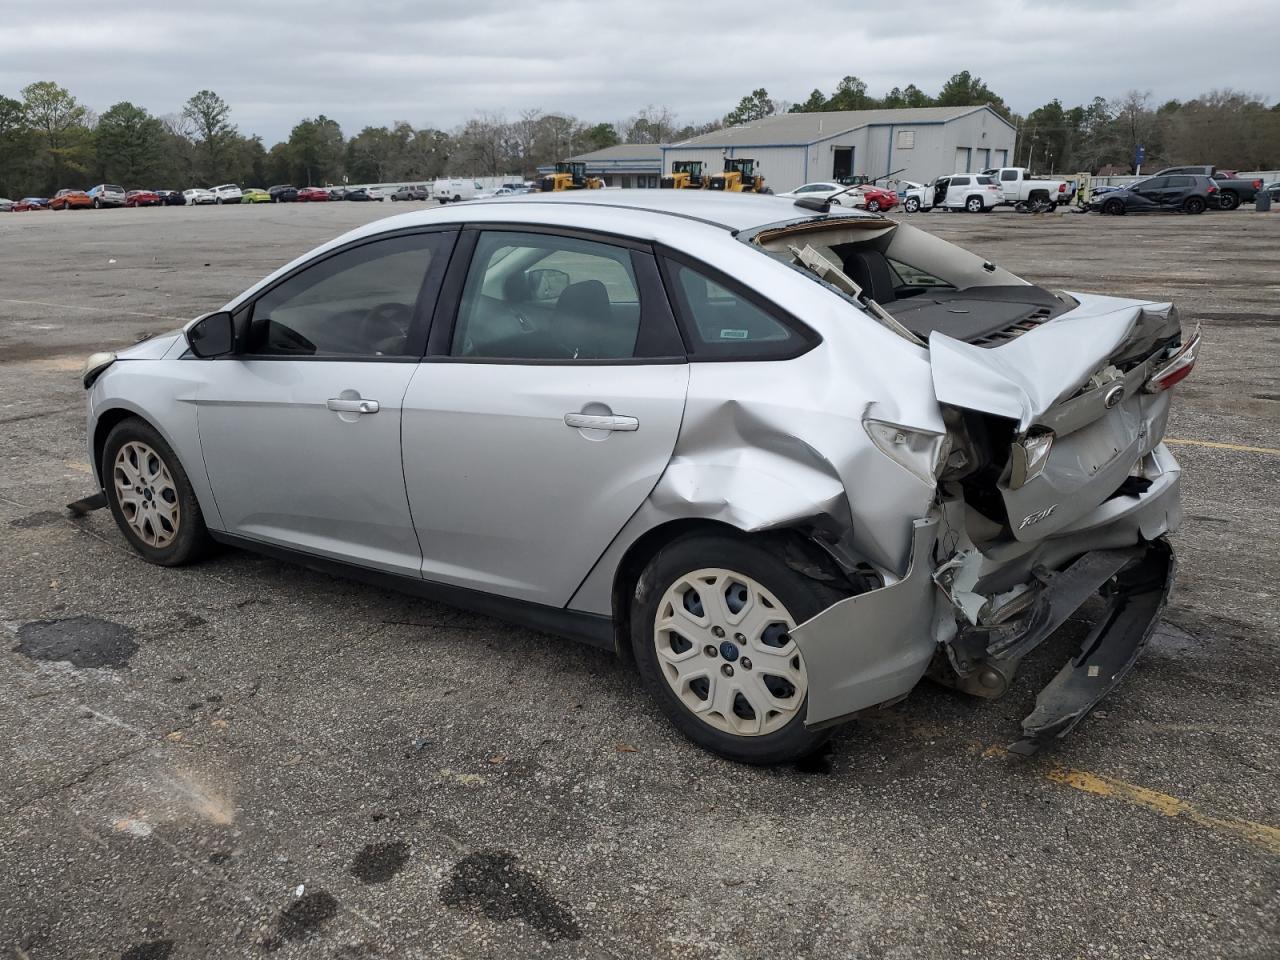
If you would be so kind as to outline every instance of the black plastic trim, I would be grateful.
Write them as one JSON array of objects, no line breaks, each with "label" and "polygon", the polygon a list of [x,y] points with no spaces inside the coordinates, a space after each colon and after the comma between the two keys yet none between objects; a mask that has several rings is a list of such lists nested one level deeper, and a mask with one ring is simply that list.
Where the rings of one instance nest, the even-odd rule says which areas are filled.
[{"label": "black plastic trim", "polygon": [[590,645],[611,651],[615,650],[614,623],[610,617],[485,593],[481,591],[366,567],[356,564],[223,532],[210,531],[210,535],[218,542],[318,571],[479,613],[536,630],[584,642]]}]

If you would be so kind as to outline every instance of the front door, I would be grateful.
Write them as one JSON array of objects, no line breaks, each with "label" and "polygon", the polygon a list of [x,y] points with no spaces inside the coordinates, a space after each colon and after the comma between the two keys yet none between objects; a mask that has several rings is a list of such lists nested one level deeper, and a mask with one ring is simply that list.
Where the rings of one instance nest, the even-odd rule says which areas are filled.
[{"label": "front door", "polygon": [[543,233],[493,230],[464,235],[475,245],[452,325],[433,331],[430,355],[414,376],[404,400],[404,468],[410,506],[423,553],[422,574],[425,579],[562,607],[624,524],[649,494],[671,458],[683,413],[689,368],[650,252],[608,242]]},{"label": "front door", "polygon": [[212,489],[228,533],[415,576],[421,562],[406,495],[400,456],[401,404],[424,345],[425,313],[432,304],[456,233],[437,232],[378,239],[321,258],[267,289],[237,315],[240,333],[236,355],[218,360],[197,397],[200,440]]},{"label": "front door", "polygon": [[1127,206],[1132,210],[1150,210],[1157,209],[1162,202],[1164,192],[1167,187],[1168,177],[1156,177],[1141,182],[1130,190],[1130,202]]}]

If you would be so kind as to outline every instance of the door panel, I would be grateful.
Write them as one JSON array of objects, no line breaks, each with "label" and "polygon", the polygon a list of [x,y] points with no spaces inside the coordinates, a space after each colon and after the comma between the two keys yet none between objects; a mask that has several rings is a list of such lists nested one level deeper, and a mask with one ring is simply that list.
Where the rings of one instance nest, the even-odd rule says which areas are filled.
[{"label": "door panel", "polygon": [[[213,361],[215,373],[198,393],[198,429],[211,486],[228,533],[416,576],[421,560],[406,497],[400,458],[401,400],[417,364],[361,361],[229,360]],[[330,399],[340,408],[353,405],[344,401],[376,401],[376,413],[329,408]]]},{"label": "door panel", "polygon": [[[617,365],[536,365],[439,362],[419,366],[404,400],[404,471],[410,506],[423,551],[422,575],[428,579],[558,606],[565,605],[605,548],[654,487],[673,451],[683,413],[688,377],[687,364]],[[577,415],[635,418],[610,430],[566,424]]]}]

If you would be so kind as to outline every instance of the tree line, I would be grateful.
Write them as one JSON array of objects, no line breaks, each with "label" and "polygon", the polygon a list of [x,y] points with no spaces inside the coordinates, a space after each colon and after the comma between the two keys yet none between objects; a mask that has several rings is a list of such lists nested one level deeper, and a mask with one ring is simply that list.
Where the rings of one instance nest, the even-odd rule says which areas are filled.
[{"label": "tree line", "polygon": [[725,126],[747,123],[778,113],[989,104],[1019,129],[1017,163],[1045,171],[1133,170],[1138,144],[1143,146],[1147,169],[1170,164],[1209,163],[1232,170],[1280,168],[1280,104],[1268,107],[1260,96],[1230,90],[1209,92],[1191,100],[1153,104],[1151,92],[1133,92],[1068,108],[1057,98],[1021,117],[978,77],[965,70],[954,75],[933,95],[912,83],[875,97],[861,78],[846,76],[829,95],[816,88],[799,103],[774,100],[763,87],[750,92],[725,116],[698,124],[681,123],[668,106],[649,106],[621,122],[582,121],[570,115],[529,109],[512,119],[501,113],[481,113],[450,131],[404,123],[366,128],[348,139],[337,122],[322,114],[296,123],[286,140],[267,148],[261,137],[241,133],[233,120],[231,107],[213,90],[195,92],[177,113],[159,116],[126,100],[98,115],[55,81],[32,82],[15,98],[0,94],[0,196],[50,195],[58,189],[101,182],[172,189],[231,181],[249,187],[291,182],[300,186],[350,182],[423,181],[443,175],[532,174],[538,166],[621,143],[671,143]]},{"label": "tree line", "polygon": [[763,87],[750,92],[723,120],[730,125],[745,123],[783,112],[810,112],[988,104],[1018,128],[1017,164],[1045,172],[1136,172],[1138,146],[1143,148],[1145,169],[1188,164],[1212,164],[1222,169],[1267,170],[1280,168],[1280,103],[1268,106],[1262,96],[1233,90],[1214,90],[1187,101],[1172,100],[1156,105],[1150,91],[1131,91],[1117,98],[1096,97],[1087,104],[1067,107],[1057,98],[1021,117],[982,81],[966,70],[954,75],[932,96],[914,84],[893,88],[881,98],[871,94],[864,80],[846,75],[829,95],[815,88],[805,101],[793,104],[773,100]]}]

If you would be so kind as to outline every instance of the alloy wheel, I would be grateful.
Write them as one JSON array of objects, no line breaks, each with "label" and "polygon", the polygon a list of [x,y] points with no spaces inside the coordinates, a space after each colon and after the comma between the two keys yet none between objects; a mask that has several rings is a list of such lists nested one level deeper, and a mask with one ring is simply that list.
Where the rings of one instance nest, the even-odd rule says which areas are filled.
[{"label": "alloy wheel", "polygon": [[181,519],[178,491],[168,466],[152,447],[140,441],[129,441],[118,450],[113,467],[114,490],[123,515],[133,532],[149,547],[160,548],[167,546],[177,536]]},{"label": "alloy wheel", "polygon": [[797,626],[793,617],[769,590],[752,578],[729,569],[705,568],[688,573],[669,586],[658,605],[653,634],[660,671],[683,705],[695,716],[716,730],[743,737],[767,735],[787,725],[799,712],[807,694],[807,675],[803,658],[790,632]]}]

